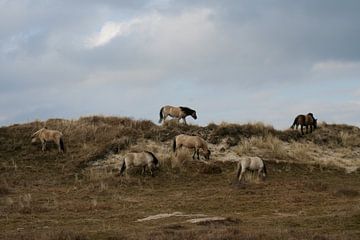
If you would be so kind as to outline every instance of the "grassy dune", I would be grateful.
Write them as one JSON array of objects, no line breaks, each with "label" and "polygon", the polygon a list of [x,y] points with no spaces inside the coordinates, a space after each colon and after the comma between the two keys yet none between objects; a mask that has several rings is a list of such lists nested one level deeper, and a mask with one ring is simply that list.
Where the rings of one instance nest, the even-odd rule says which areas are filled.
[{"label": "grassy dune", "polygon": [[[56,119],[0,128],[0,239],[214,239],[360,239],[360,173],[360,129],[352,126],[322,124],[314,133],[303,136],[297,131],[280,131],[260,123],[239,125],[235,124],[210,124],[206,127],[178,125],[170,122],[164,126],[158,126],[147,120],[139,121],[126,118],[93,116],[81,118],[75,121]],[[143,149],[153,151],[162,163],[154,178],[148,175],[141,177],[139,168],[132,170],[126,178],[118,175],[118,160],[128,151],[139,151]],[[190,152],[182,151],[176,159],[171,152],[171,139],[181,133],[200,135],[209,142],[212,155],[210,162],[192,161]],[[246,177],[246,183],[238,184],[235,180],[236,158],[243,155],[263,157],[268,166],[269,177],[263,183],[249,173]],[[41,152],[39,144],[30,145],[30,134],[45,125],[63,132],[67,150],[65,154],[58,154],[56,147],[51,146],[49,151]],[[195,223],[188,221],[202,217],[211,220]],[[137,221],[147,217],[151,220]],[[219,217],[214,222],[211,217]]]}]

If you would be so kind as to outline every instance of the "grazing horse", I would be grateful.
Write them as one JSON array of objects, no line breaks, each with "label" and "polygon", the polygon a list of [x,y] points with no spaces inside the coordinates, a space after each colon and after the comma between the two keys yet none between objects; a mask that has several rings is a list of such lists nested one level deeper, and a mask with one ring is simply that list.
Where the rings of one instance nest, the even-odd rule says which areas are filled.
[{"label": "grazing horse", "polygon": [[306,133],[308,133],[308,128],[310,125],[310,132],[312,132],[314,127],[315,130],[317,127],[317,119],[314,118],[313,113],[309,113],[306,115],[298,115],[295,119],[292,126],[291,125],[291,129],[294,129],[294,126],[297,130],[299,125],[301,126],[301,131],[302,135],[304,135],[303,128],[304,125],[306,128]]},{"label": "grazing horse", "polygon": [[151,174],[152,177],[153,175],[153,170],[159,167],[159,161],[153,153],[148,151],[142,151],[144,152],[136,153],[127,153],[121,161],[120,164],[120,174],[121,176],[126,169],[126,173],[127,175],[127,170],[132,167],[142,167],[142,176],[145,172],[147,166]]},{"label": "grazing horse", "polygon": [[195,158],[195,154],[197,154],[197,159],[200,159],[199,154],[199,150],[202,148],[205,159],[209,159],[211,153],[209,149],[205,140],[198,136],[191,136],[183,134],[179,134],[181,135],[176,136],[173,141],[173,152],[175,152],[175,157],[177,154],[177,150],[182,147],[185,147],[190,149],[194,149],[194,152],[192,157],[193,159]]},{"label": "grazing horse", "polygon": [[168,106],[163,106],[160,110],[160,118],[159,123],[164,122],[168,115],[169,116],[175,118],[179,121],[177,122],[179,122],[181,118],[185,124],[187,124],[185,118],[190,115],[191,116],[196,120],[197,118],[196,111],[187,107],[181,107],[183,106],[177,107],[175,107],[167,105]]},{"label": "grazing horse", "polygon": [[49,142],[53,142],[57,144],[59,153],[60,152],[65,152],[64,142],[63,139],[63,135],[60,131],[54,130],[50,130],[45,127],[41,129],[32,134],[31,138],[32,138],[31,142],[34,143],[39,139],[42,145],[42,151],[45,151],[46,149],[46,143]]},{"label": "grazing horse", "polygon": [[258,171],[258,178],[262,172],[262,177],[265,178],[267,174],[266,166],[262,159],[258,157],[244,157],[240,159],[240,160],[237,167],[237,177],[239,182],[241,182],[243,175],[246,171],[246,170],[257,171]]}]

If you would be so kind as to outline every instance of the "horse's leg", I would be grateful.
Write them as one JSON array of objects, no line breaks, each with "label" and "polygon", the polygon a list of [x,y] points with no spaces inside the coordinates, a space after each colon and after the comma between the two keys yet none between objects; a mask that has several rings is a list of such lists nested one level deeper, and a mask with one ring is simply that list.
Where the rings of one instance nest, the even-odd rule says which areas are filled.
[{"label": "horse's leg", "polygon": [[58,152],[62,152],[60,144],[60,138],[57,138],[56,141],[56,143],[58,147]]},{"label": "horse's leg", "polygon": [[182,118],[185,125],[187,125],[187,123],[185,117]]},{"label": "horse's leg", "polygon": [[42,146],[42,151],[45,151],[46,149],[46,141],[45,140],[41,140]]},{"label": "horse's leg", "polygon": [[261,174],[263,170],[264,169],[260,168],[258,170],[258,178],[260,179],[261,178]]},{"label": "horse's leg", "polygon": [[244,169],[244,167],[241,171],[238,181],[241,182],[241,181],[243,177],[244,171],[245,173]]},{"label": "horse's leg", "polygon": [[310,133],[314,132],[313,131],[313,125],[310,125]]},{"label": "horse's leg", "polygon": [[306,125],[306,133],[308,133],[308,125]]},{"label": "horse's leg", "polygon": [[152,165],[150,165],[148,166],[151,176],[154,177],[153,170],[153,169]]},{"label": "horse's leg", "polygon": [[196,150],[197,154],[197,159],[200,160],[199,153],[199,148]]},{"label": "horse's leg", "polygon": [[194,148],[194,151],[192,157],[194,160],[196,153],[196,148]]},{"label": "horse's leg", "polygon": [[303,129],[303,125],[301,125],[301,132],[303,136],[304,134]]},{"label": "horse's leg", "polygon": [[146,166],[143,166],[142,173],[142,175],[144,175],[146,170]]}]

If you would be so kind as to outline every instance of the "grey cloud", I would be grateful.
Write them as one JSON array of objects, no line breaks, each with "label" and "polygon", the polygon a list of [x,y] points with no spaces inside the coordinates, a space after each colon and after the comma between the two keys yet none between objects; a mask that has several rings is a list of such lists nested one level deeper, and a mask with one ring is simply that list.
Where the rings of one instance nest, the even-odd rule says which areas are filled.
[{"label": "grey cloud", "polygon": [[[303,87],[310,83],[321,89],[321,84],[342,81],[345,85],[359,78],[360,41],[360,1],[290,1],[282,0],[260,1],[249,0],[201,1],[114,1],[29,1],[4,1],[0,7],[0,91],[3,98],[11,99],[17,111],[0,104],[0,123],[24,119],[33,115],[50,116],[61,108],[64,116],[69,116],[101,111],[107,106],[106,113],[116,108],[115,102],[133,101],[138,110],[133,114],[140,117],[151,112],[140,103],[151,97],[155,106],[166,102],[190,104],[209,111],[208,103],[229,109],[220,113],[216,119],[232,120],[238,117],[243,120],[261,118],[264,111],[267,119],[276,123],[281,121],[269,109],[275,111],[291,97],[286,95],[279,101],[273,94],[264,105],[264,98],[252,98],[256,93],[278,88],[293,87],[288,95],[297,94],[296,87]],[[84,40],[99,32],[106,21],[125,22],[136,18],[154,21],[139,24],[131,33],[115,37],[105,45],[93,48],[85,48]],[[131,113],[129,107],[122,103],[117,113]],[[291,115],[298,110],[284,106],[284,114]],[[357,116],[344,113],[349,121]],[[336,72],[331,68],[333,63],[340,66]],[[251,99],[250,107],[237,102],[247,102]],[[219,96],[217,100],[211,99],[214,92]],[[323,99],[319,100],[318,111],[323,105]],[[55,92],[60,96],[54,100],[51,96]],[[3,115],[12,116],[5,120],[1,121]],[[354,109],[358,105],[351,105],[347,111]],[[35,95],[36,90],[43,92],[40,96]],[[352,100],[357,101],[359,96],[353,95]],[[159,15],[161,20],[150,18]],[[38,106],[35,110],[26,105]],[[211,117],[207,116],[205,121],[210,121]],[[317,66],[321,66],[319,71],[315,71]],[[46,114],[38,114],[43,109]],[[99,97],[90,98],[98,93]],[[76,98],[76,104],[71,103]],[[326,107],[326,112],[332,112]],[[336,107],[344,106],[339,103]],[[202,10],[210,12],[205,14]]]}]

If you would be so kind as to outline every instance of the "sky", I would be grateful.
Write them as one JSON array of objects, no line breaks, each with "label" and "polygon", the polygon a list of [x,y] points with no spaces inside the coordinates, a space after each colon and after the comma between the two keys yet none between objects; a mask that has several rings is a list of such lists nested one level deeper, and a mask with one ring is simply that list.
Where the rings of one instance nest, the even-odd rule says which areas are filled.
[{"label": "sky", "polygon": [[360,1],[356,0],[221,0],[136,0],[104,0],[100,1],[90,0],[0,0],[0,126],[52,118],[76,119],[82,116],[97,115],[125,116],[137,119],[149,119],[157,123],[160,108],[165,105],[187,106],[196,110],[199,118],[195,121],[189,117],[188,123],[202,125],[225,122],[243,123],[260,121],[280,129],[288,128],[297,114],[312,112],[319,121],[360,125]]}]

